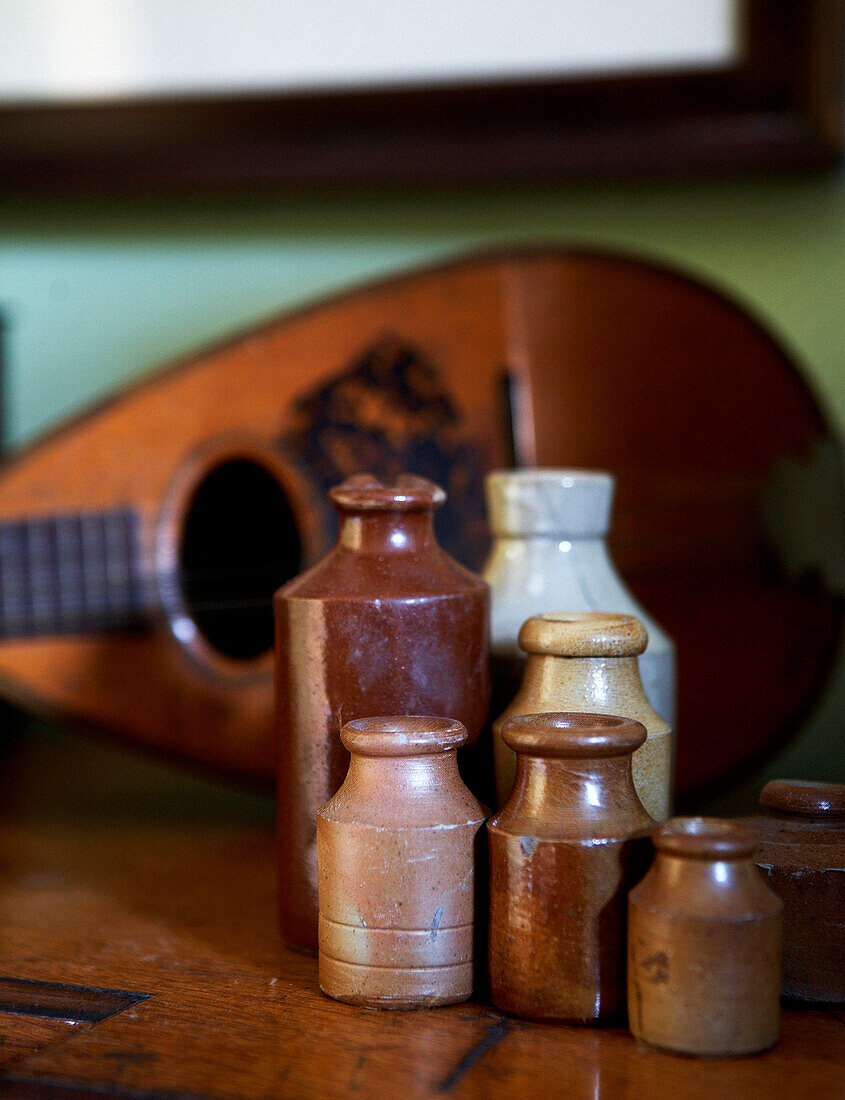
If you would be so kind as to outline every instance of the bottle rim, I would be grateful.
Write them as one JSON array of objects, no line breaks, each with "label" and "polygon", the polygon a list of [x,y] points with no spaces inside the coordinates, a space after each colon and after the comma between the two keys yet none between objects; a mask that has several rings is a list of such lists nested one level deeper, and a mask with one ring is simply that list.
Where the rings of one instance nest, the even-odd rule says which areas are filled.
[{"label": "bottle rim", "polygon": [[732,821],[713,817],[692,816],[673,818],[659,825],[652,834],[653,843],[658,852],[689,859],[725,861],[743,859],[755,854],[758,844],[756,836],[746,828]]},{"label": "bottle rim", "polygon": [[546,758],[594,758],[630,755],[646,741],[647,731],[641,723],[632,719],[604,714],[573,712],[551,712],[516,716],[505,722],[501,729],[501,736],[505,743],[519,755]]},{"label": "bottle rim", "polygon": [[404,473],[399,475],[392,484],[386,484],[374,475],[367,472],[351,476],[329,491],[328,495],[331,502],[340,512],[405,512],[434,510],[447,500],[447,493],[434,482],[416,475]]},{"label": "bottle rim", "polygon": [[565,657],[623,657],[638,656],[644,652],[648,643],[648,633],[641,621],[632,615],[601,612],[559,611],[531,617],[523,624],[518,637],[519,646],[528,653]]},{"label": "bottle rim", "polygon": [[346,748],[355,755],[377,757],[417,756],[439,754],[455,750],[467,741],[469,735],[464,725],[456,720],[432,716],[393,716],[370,717],[346,722],[341,730],[341,739]]}]

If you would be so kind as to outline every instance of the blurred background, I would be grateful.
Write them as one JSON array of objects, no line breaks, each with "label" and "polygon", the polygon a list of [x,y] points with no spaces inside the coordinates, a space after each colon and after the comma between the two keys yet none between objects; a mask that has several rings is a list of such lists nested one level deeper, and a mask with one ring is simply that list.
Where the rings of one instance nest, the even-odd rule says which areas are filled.
[{"label": "blurred background", "polygon": [[[794,357],[837,434],[845,425],[845,174],[840,163],[842,5],[807,3],[800,18],[785,4],[712,2],[479,4],[411,6],[359,0],[306,5],[299,14],[265,3],[174,5],[153,2],[88,3],[0,0],[0,307],[4,441],[14,447],[159,366],[279,312],[362,281],[486,245],[536,241],[598,245],[664,262],[720,289],[762,322]],[[800,734],[752,776],[710,798],[711,809],[745,809],[766,777],[844,778],[845,663],[842,659]],[[170,782],[168,771],[98,747],[114,769],[151,767],[157,784]],[[63,734],[39,726],[61,757],[71,743]],[[461,137],[479,132],[479,117],[491,128],[460,157]],[[791,17],[800,22],[789,56],[782,32]],[[382,125],[385,143],[367,158]],[[211,783],[204,797],[224,797]],[[457,145],[442,138],[451,125]]]}]

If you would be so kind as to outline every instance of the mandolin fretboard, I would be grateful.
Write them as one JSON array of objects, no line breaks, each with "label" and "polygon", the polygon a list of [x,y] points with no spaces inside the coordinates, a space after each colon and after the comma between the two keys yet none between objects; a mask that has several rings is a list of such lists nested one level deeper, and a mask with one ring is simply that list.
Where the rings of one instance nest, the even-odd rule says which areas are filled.
[{"label": "mandolin fretboard", "polygon": [[129,507],[103,511],[24,519],[0,524],[0,638],[131,629],[141,624],[147,604],[140,559],[139,518]]}]

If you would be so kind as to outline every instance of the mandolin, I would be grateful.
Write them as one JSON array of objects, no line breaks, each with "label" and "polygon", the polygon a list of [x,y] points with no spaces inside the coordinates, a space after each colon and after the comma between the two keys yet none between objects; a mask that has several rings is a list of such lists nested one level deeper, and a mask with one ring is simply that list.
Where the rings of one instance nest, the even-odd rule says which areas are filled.
[{"label": "mandolin", "polygon": [[597,252],[531,248],[476,255],[365,286],[278,319],[153,375],[16,454],[0,469],[0,690],[15,703],[63,721],[74,721],[230,776],[266,783],[274,774],[271,593],[326,552],[335,534],[325,491],[348,474],[365,469],[387,478],[408,469],[444,484],[450,500],[438,518],[440,540],[463,563],[479,568],[488,545],[481,491],[485,471],[514,463],[608,468],[619,478],[612,549],[627,583],[677,640],[680,675],[677,780],[681,792],[715,781],[756,760],[786,736],[821,690],[836,644],[842,608],[818,561],[780,546],[771,512],[789,506],[791,487],[830,448],[830,429],[791,360],[754,320],[715,291],[653,264]]}]

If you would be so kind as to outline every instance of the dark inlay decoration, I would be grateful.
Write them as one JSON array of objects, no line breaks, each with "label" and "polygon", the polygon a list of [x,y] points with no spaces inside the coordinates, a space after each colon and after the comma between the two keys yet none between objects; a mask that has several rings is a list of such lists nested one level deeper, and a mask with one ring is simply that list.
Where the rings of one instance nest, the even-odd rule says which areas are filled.
[{"label": "dark inlay decoration", "polygon": [[67,1020],[77,1022],[97,1023],[150,998],[154,994],[111,989],[105,989],[69,984],[10,978],[0,978],[0,1012],[44,1018]]},{"label": "dark inlay decoration", "polygon": [[390,483],[403,471],[429,478],[445,488],[449,499],[434,517],[440,544],[466,566],[479,569],[486,555],[488,540],[481,486],[486,468],[479,446],[467,433],[462,417],[434,366],[421,351],[388,332],[334,378],[298,398],[291,411],[291,427],[280,440],[286,453],[295,457],[325,492],[352,474],[367,471]]}]

